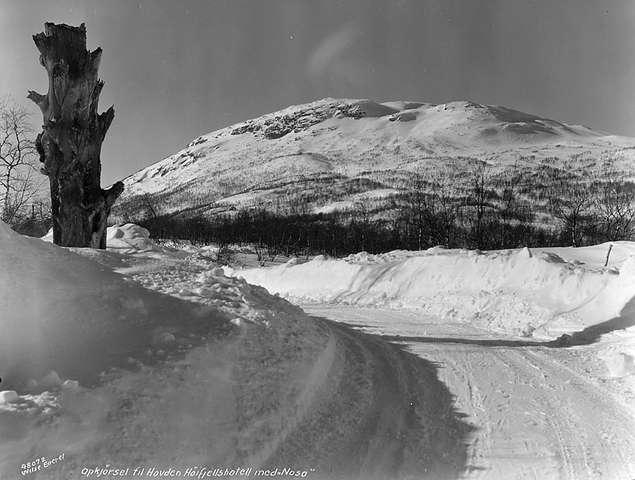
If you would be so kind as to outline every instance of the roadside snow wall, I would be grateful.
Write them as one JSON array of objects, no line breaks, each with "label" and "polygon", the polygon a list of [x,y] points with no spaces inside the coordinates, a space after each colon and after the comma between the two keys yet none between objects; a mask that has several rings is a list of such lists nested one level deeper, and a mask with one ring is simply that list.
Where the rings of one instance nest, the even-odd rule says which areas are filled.
[{"label": "roadside snow wall", "polygon": [[356,254],[340,260],[317,258],[302,264],[292,261],[277,267],[229,272],[297,303],[334,303],[395,308],[415,308],[453,321],[466,322],[490,330],[519,335],[550,337],[583,328],[618,316],[623,307],[635,294],[635,261],[631,256],[619,268],[608,269],[564,261],[561,257],[551,252],[534,253],[527,249],[483,253],[475,251],[434,249],[421,252],[392,252],[382,255]]}]

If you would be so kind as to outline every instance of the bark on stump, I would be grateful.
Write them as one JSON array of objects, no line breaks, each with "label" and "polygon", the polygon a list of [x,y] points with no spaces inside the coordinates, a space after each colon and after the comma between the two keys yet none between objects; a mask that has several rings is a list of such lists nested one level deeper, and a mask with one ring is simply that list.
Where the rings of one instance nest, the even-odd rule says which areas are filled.
[{"label": "bark on stump", "polygon": [[61,24],[45,23],[45,32],[32,36],[40,54],[40,62],[48,73],[49,89],[46,96],[30,90],[28,97],[40,107],[43,115],[43,131],[37,136],[36,145],[43,167],[41,172],[49,177],[50,187],[54,243],[62,246],[106,248],[106,224],[112,205],[123,190],[123,182],[118,182],[105,191],[100,185],[101,168],[100,155],[102,142],[114,116],[113,106],[101,114],[97,114],[99,97],[104,84],[98,77],[98,69],[102,52],[101,47],[91,52],[86,50],[86,29],[84,24],[77,27]]}]

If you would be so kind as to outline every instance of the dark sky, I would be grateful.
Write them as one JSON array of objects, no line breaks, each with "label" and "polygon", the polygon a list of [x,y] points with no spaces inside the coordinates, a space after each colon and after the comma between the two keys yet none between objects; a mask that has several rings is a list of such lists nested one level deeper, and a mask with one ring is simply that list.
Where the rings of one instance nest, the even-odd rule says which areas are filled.
[{"label": "dark sky", "polygon": [[42,30],[44,21],[87,24],[89,49],[100,45],[104,51],[100,73],[106,84],[102,96],[102,109],[114,103],[117,115],[103,147],[104,183],[108,183],[174,153],[200,134],[293,104],[301,103],[328,96],[385,100],[408,99],[439,103],[463,99],[505,106],[614,133],[635,136],[635,0],[115,0],[0,0],[0,94],[9,94],[22,102],[28,88],[46,92],[46,72],[38,65],[37,52],[30,36]]}]

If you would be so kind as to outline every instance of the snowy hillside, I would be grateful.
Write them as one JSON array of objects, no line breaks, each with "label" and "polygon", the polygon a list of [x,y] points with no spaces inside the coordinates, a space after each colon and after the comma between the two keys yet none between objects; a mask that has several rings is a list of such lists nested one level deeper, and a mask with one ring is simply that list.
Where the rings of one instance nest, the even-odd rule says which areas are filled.
[{"label": "snowy hillside", "polygon": [[366,100],[323,99],[312,103],[292,107],[200,136],[179,152],[125,179],[126,189],[114,214],[117,219],[125,213],[129,216],[180,212],[191,215],[230,211],[240,207],[262,205],[281,211],[295,208],[307,212],[323,212],[352,209],[362,202],[366,208],[380,208],[408,185],[413,171],[437,172],[451,178],[458,188],[472,170],[483,162],[491,166],[492,174],[505,176],[512,169],[538,176],[543,169],[566,167],[569,173],[582,172],[588,175],[606,158],[616,158],[625,179],[635,176],[632,162],[635,140],[601,133],[582,126],[571,125],[502,107],[483,105],[463,101],[436,105],[427,103],[399,101],[382,103]]}]

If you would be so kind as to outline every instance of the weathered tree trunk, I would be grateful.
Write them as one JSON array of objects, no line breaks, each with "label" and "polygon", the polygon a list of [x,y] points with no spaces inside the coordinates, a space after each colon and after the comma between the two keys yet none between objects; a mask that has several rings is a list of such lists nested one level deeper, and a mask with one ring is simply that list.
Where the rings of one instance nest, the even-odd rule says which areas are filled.
[{"label": "weathered tree trunk", "polygon": [[123,182],[117,182],[109,189],[103,190],[100,185],[101,168],[100,157],[101,145],[114,116],[113,106],[102,114],[97,113],[100,93],[104,83],[98,79],[98,69],[102,52],[100,47],[91,52],[86,50],[86,30],[84,24],[74,27],[62,24],[45,23],[45,32],[32,36],[40,54],[40,62],[47,71],[49,80],[49,88],[47,96],[29,90],[28,98],[34,101],[41,109],[44,121],[43,130],[37,137],[36,145],[43,167],[41,172],[49,177],[51,198],[54,243],[63,246],[106,248],[106,223],[111,207],[123,190]]}]

